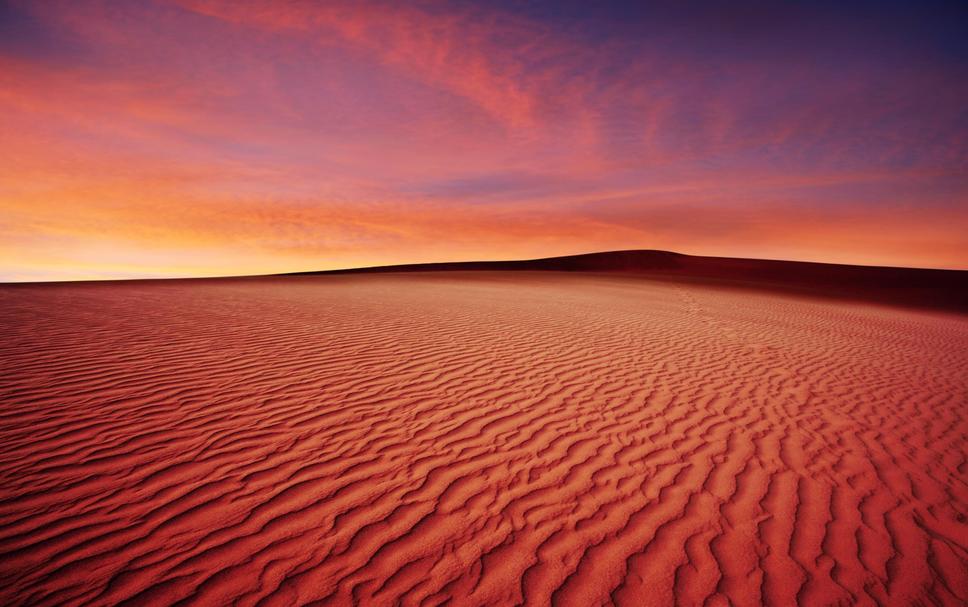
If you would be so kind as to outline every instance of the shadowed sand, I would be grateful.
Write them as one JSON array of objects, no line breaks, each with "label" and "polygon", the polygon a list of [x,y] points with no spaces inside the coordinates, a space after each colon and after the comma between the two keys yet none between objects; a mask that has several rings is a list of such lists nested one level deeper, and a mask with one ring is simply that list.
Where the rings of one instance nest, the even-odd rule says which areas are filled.
[{"label": "shadowed sand", "polygon": [[576,273],[476,271],[0,287],[0,605],[94,604],[425,605],[672,605],[964,604],[968,597],[968,424],[968,315],[835,300],[704,283]]}]

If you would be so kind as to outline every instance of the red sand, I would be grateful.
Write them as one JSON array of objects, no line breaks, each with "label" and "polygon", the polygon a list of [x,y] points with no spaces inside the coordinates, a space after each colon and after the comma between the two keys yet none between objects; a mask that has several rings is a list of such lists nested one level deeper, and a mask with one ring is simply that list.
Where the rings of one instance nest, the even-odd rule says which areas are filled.
[{"label": "red sand", "polygon": [[419,605],[548,604],[693,605],[964,604],[968,599],[968,316],[671,282],[577,274],[482,272],[0,287],[0,605],[201,603],[250,605],[335,604]]}]

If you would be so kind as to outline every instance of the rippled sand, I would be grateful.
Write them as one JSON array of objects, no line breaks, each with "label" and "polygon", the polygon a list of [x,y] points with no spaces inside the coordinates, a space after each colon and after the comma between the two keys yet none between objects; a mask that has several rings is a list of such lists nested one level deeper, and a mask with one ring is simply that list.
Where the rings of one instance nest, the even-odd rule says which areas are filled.
[{"label": "rippled sand", "polygon": [[346,276],[1,287],[0,301],[0,605],[200,603],[204,604],[533,605],[693,605],[964,604],[968,599],[968,316],[612,276],[497,272]]}]

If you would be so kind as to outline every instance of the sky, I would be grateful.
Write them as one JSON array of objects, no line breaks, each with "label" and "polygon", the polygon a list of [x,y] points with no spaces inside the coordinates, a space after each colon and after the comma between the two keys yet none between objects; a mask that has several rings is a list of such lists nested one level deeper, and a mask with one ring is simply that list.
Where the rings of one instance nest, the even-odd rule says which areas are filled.
[{"label": "sky", "polygon": [[0,281],[234,275],[437,261],[529,258],[619,249],[665,249],[689,254],[968,269],[968,4],[931,2],[551,2],[232,0],[0,0]]}]

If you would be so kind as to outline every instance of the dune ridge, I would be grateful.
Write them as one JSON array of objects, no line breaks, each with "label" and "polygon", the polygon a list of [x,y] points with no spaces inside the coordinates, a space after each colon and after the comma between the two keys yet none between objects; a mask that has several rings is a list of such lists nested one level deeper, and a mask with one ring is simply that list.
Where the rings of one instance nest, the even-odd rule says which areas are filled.
[{"label": "dune ridge", "polygon": [[777,260],[696,256],[659,250],[620,250],[526,260],[450,262],[394,265],[295,273],[290,275],[420,272],[491,271],[532,271],[585,272],[635,274],[655,279],[664,279],[680,282],[688,280],[740,288],[790,292],[832,298],[861,300],[877,303],[968,312],[968,271],[936,269],[869,266]]},{"label": "dune ridge", "polygon": [[254,605],[755,605],[961,605],[968,601],[968,407],[968,316],[696,284],[566,272],[478,271],[1,287],[0,297],[0,603],[7,605],[223,604]]}]

